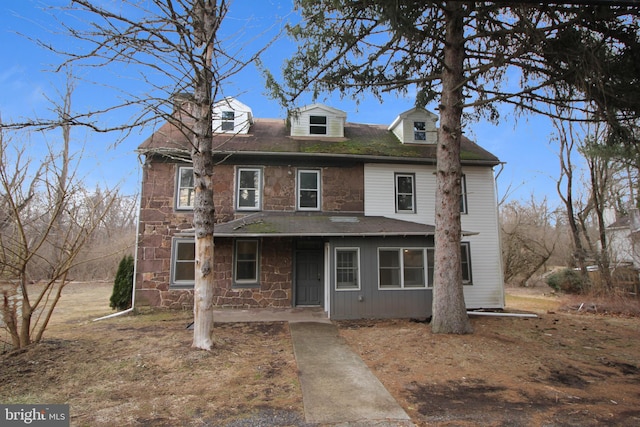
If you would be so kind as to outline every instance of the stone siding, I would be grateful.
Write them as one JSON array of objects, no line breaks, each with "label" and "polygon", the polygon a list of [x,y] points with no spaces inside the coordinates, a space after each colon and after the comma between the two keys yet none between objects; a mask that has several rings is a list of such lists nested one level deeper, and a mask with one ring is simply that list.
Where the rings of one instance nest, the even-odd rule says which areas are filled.
[{"label": "stone siding", "polygon": [[[176,309],[191,309],[193,305],[193,290],[170,288],[170,277],[172,242],[173,237],[192,228],[193,211],[174,209],[176,177],[179,164],[152,160],[144,166],[138,241],[136,287],[136,305],[146,305]],[[293,272],[292,259],[293,239],[261,238],[260,286],[248,288],[233,287],[233,239],[215,238],[215,281],[216,305],[226,307],[288,307],[292,305]],[[334,212],[364,212],[364,171],[362,165],[339,167],[322,167],[322,210]],[[296,195],[296,168],[288,165],[269,165],[263,167],[262,210],[267,211],[295,211]],[[224,222],[246,215],[251,212],[236,212],[234,194],[236,165],[222,164],[214,167],[214,201],[216,209],[216,223]],[[251,167],[256,165],[240,165]]]}]

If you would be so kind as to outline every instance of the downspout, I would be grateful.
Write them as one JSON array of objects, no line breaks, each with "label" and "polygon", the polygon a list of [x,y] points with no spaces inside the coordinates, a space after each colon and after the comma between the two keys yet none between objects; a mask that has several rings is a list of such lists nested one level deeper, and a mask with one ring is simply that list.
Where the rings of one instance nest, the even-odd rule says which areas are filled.
[{"label": "downspout", "polygon": [[92,321],[98,321],[116,317],[127,314],[135,310],[135,297],[136,289],[137,267],[138,256],[139,232],[139,226],[140,212],[142,193],[142,175],[141,170],[144,165],[141,160],[140,155],[138,155],[139,164],[138,171],[138,181],[140,190],[136,206],[136,216],[135,220],[136,226],[136,232],[134,254],[134,260],[133,281],[131,303],[131,307],[125,310],[94,319]]},{"label": "downspout", "polygon": [[503,308],[506,306],[506,297],[505,292],[504,273],[503,256],[502,245],[501,226],[498,188],[498,179],[501,173],[503,172],[505,163],[500,161],[500,169],[495,176],[494,183],[494,187],[496,202],[496,212],[498,243],[498,260],[500,275],[502,283],[501,286],[502,290],[501,297],[501,304]]}]

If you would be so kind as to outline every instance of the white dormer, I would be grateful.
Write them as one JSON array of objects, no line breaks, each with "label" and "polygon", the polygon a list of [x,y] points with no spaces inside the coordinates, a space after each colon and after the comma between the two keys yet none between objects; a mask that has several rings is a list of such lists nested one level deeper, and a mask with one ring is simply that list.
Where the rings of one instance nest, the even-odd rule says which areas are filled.
[{"label": "white dormer", "polygon": [[253,116],[252,111],[249,107],[237,100],[231,97],[227,97],[220,101],[214,104],[212,109],[213,115],[212,121],[213,133],[247,134],[253,121]]},{"label": "white dormer", "polygon": [[438,140],[436,123],[439,116],[423,108],[417,107],[400,114],[387,129],[393,132],[402,143],[427,144],[436,144]]},{"label": "white dormer", "polygon": [[297,109],[291,116],[291,136],[306,137],[344,137],[344,127],[346,119],[346,112],[321,104],[316,103]]}]

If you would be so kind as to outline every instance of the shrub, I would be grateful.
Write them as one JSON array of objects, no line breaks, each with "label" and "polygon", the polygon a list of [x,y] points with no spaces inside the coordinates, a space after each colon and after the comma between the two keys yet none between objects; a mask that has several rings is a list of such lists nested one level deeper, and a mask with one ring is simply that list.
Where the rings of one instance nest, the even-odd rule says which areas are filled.
[{"label": "shrub", "polygon": [[123,310],[128,309],[131,305],[131,299],[133,286],[134,264],[133,256],[127,255],[121,259],[115,278],[113,291],[110,300],[110,307],[114,309]]},{"label": "shrub", "polygon": [[588,289],[588,285],[578,272],[572,269],[564,269],[549,275],[546,280],[547,284],[554,290],[572,294],[577,294],[582,293]]}]

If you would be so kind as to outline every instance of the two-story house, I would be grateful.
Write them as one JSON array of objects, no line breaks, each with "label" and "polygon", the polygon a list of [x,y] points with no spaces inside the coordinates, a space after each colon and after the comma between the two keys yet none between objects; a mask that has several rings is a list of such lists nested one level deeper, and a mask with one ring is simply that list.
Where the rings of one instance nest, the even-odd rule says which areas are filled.
[{"label": "two-story house", "polygon": [[[214,267],[216,304],[224,308],[320,306],[334,319],[430,316],[434,268],[435,156],[437,137],[437,116],[419,107],[402,113],[390,126],[348,123],[345,112],[318,103],[297,109],[288,119],[254,119],[250,108],[234,99],[225,99],[214,107],[214,199],[216,211]],[[144,162],[136,273],[136,303],[162,307],[191,309],[193,302],[195,236],[192,228],[193,178],[186,136],[167,123],[139,146]],[[497,158],[470,140],[462,138],[463,192],[460,202],[463,233],[461,244],[464,291],[467,308],[503,308],[504,302],[498,220],[493,167],[500,163]]]}]

